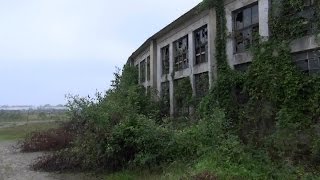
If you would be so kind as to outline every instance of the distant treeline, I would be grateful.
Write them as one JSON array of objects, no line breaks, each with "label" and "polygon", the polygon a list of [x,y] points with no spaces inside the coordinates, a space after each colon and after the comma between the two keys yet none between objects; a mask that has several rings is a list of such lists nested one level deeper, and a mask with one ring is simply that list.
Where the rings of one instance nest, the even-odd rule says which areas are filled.
[{"label": "distant treeline", "polygon": [[50,120],[65,120],[67,117],[67,110],[57,110],[53,109],[47,110],[42,109],[40,110],[0,110],[0,122],[20,121],[31,121]]}]

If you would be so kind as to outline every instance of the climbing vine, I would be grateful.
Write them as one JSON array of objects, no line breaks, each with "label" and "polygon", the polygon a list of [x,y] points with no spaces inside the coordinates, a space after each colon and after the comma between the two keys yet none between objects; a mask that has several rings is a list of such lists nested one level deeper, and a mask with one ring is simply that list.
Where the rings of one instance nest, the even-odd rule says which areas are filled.
[{"label": "climbing vine", "polygon": [[[216,27],[217,27],[216,46],[216,57],[218,78],[215,82],[208,96],[201,101],[199,108],[200,113],[204,116],[211,114],[215,106],[224,109],[229,119],[225,123],[226,127],[226,131],[236,134],[246,143],[261,147],[265,147],[268,151],[271,158],[279,159],[279,157],[288,158],[295,162],[301,162],[302,160],[316,158],[320,159],[319,141],[319,137],[316,129],[320,127],[318,123],[320,119],[320,76],[309,76],[301,73],[293,63],[290,47],[290,42],[295,39],[299,38],[311,33],[320,38],[319,32],[320,22],[320,0],[315,0],[313,6],[307,7],[304,0],[286,0],[272,1],[272,9],[269,22],[271,34],[267,42],[263,42],[250,48],[251,53],[253,57],[252,63],[247,72],[241,73],[233,70],[229,67],[226,54],[226,20],[223,0],[203,0],[203,7],[215,9],[217,18]],[[301,157],[297,157],[301,152],[306,152]]]},{"label": "climbing vine", "polygon": [[189,109],[192,104],[193,97],[192,92],[192,88],[189,76],[181,79],[175,80],[174,85],[174,91],[175,115],[178,116],[184,116],[189,114]]}]

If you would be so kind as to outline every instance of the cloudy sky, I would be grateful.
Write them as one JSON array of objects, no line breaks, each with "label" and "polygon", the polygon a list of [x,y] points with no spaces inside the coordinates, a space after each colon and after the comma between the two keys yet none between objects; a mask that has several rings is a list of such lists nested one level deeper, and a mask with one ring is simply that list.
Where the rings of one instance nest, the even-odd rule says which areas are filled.
[{"label": "cloudy sky", "polygon": [[0,105],[16,105],[29,104],[33,105],[50,104],[62,104],[66,103],[64,94],[78,94],[82,96],[95,94],[96,90],[103,91],[108,88],[116,67],[122,67],[132,52],[137,48],[149,37],[200,2],[202,0],[124,0],[120,1],[102,0],[0,0],[0,75],[1,79],[0,92]]}]

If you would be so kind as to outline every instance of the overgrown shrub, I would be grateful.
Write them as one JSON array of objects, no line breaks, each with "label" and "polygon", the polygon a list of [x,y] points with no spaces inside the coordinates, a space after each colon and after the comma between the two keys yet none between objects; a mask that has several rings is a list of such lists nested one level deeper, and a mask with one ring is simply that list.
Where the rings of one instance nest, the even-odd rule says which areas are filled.
[{"label": "overgrown shrub", "polygon": [[[153,101],[153,95],[146,96],[144,87],[138,85],[138,73],[135,67],[125,66],[122,73],[115,73],[115,79],[112,83],[112,88],[103,95],[98,93],[96,99],[73,97],[70,102],[70,116],[77,124],[77,135],[73,142],[71,147],[60,151],[51,156],[46,156],[35,165],[35,169],[54,170],[79,169],[84,170],[95,170],[100,169],[113,171],[124,169],[146,168],[150,169],[168,165],[179,161],[189,164],[194,170],[197,178],[215,178],[214,175],[228,179],[298,179],[318,177],[318,173],[320,158],[319,124],[320,112],[320,81],[319,76],[312,77],[301,74],[292,63],[289,46],[290,39],[282,39],[285,31],[266,42],[262,42],[251,49],[253,56],[253,62],[248,71],[244,73],[240,73],[233,70],[228,66],[226,52],[226,22],[223,0],[205,0],[203,4],[216,9],[217,21],[216,56],[218,72],[218,77],[208,95],[202,100],[197,111],[201,118],[194,121],[184,118],[182,119],[190,122],[172,128],[172,121],[167,124],[167,119],[162,119],[163,113],[160,107],[164,104]],[[183,97],[176,92],[176,98],[181,99],[182,107],[189,108],[192,97],[188,81],[184,81],[187,98]],[[301,5],[302,0],[289,0],[291,7],[297,2]],[[276,21],[273,30],[280,28]],[[289,35],[296,38],[296,34]]]},{"label": "overgrown shrub", "polygon": [[51,129],[43,131],[39,131],[33,132],[27,135],[27,137],[23,140],[19,142],[19,147],[22,152],[28,152],[49,151],[55,151],[63,149],[69,147],[75,135],[70,127],[71,123],[67,123],[56,129]]}]

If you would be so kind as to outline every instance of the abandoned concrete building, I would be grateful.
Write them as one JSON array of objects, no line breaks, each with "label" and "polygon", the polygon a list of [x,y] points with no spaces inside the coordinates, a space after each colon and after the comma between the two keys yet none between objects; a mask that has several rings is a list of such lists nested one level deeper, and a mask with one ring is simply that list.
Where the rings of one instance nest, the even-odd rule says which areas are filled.
[{"label": "abandoned concrete building", "polygon": [[[128,63],[136,66],[139,70],[139,80],[141,85],[148,89],[153,88],[159,92],[159,96],[167,96],[168,100],[168,109],[170,114],[174,114],[177,108],[174,96],[174,89],[176,84],[182,79],[189,78],[192,86],[192,92],[194,96],[204,96],[212,85],[217,76],[217,72],[215,56],[216,18],[214,9],[200,11],[195,7],[161,30],[145,41],[129,58]],[[245,70],[250,64],[252,58],[248,49],[256,40],[252,34],[259,33],[261,39],[267,40],[270,35],[268,21],[269,17],[271,0],[225,0],[225,9],[227,24],[227,30],[228,36],[226,49],[228,62],[231,68],[241,71]],[[320,49],[317,43],[314,28],[311,23],[309,30],[306,32],[304,37],[295,40],[291,45],[293,60],[301,71],[308,73],[320,73]],[[313,13],[306,7],[313,6],[313,0],[305,0],[306,12],[301,16],[310,16],[312,19]]]}]

